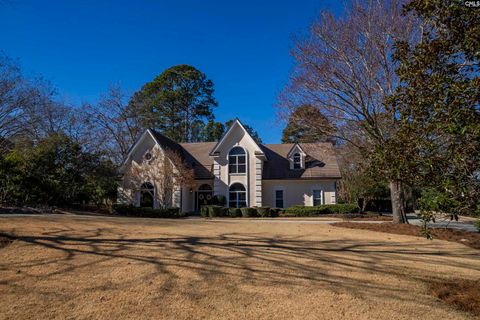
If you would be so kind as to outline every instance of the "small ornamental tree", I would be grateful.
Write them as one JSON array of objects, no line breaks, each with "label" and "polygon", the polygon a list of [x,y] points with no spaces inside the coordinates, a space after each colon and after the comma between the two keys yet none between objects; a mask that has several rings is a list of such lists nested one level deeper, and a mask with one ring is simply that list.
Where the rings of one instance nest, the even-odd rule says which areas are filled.
[{"label": "small ornamental tree", "polygon": [[[165,208],[172,207],[174,195],[175,191],[179,191],[181,187],[191,187],[194,183],[194,178],[193,171],[185,162],[181,156],[177,152],[170,150],[163,150],[159,148],[155,148],[150,151],[148,159],[144,157],[141,162],[132,161],[124,173],[124,188],[136,192],[141,190],[145,192],[150,192],[153,199],[155,195],[160,208]],[[154,186],[156,195],[154,194],[153,189],[148,189],[142,190],[145,183],[150,183]]]}]

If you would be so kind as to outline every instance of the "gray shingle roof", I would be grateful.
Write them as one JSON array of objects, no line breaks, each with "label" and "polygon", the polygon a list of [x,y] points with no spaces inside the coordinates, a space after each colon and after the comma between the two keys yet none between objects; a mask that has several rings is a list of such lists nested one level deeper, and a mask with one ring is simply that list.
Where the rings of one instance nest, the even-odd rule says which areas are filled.
[{"label": "gray shingle roof", "polygon": [[[261,144],[260,146],[268,160],[264,162],[264,166],[262,179],[339,179],[341,176],[333,146],[329,143],[301,143],[300,146],[307,153],[305,169],[300,170],[291,170],[287,156],[294,144]],[[214,148],[217,142],[185,143],[177,143],[152,129],[152,132],[160,145],[165,148],[179,152],[184,159],[194,170],[196,179],[213,179],[213,158],[209,156],[210,151]]]},{"label": "gray shingle roof", "polygon": [[268,160],[264,164],[263,174],[262,179],[308,179],[331,178],[339,179],[341,176],[333,146],[329,143],[300,143],[299,145],[307,155],[305,161],[305,169],[299,170],[291,170],[287,156],[289,152],[295,144],[271,144],[261,145]]}]

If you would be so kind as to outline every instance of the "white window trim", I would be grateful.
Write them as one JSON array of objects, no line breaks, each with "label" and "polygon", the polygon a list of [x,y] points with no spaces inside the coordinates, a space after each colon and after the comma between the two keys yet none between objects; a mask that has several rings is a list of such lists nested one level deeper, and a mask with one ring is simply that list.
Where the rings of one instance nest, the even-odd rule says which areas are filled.
[{"label": "white window trim", "polygon": [[[147,181],[145,183],[149,182],[150,183],[153,185],[153,208],[156,209],[158,208],[157,195],[157,189],[156,185],[153,182]],[[135,205],[136,207],[140,207],[141,201],[141,195],[142,189],[140,186],[140,189],[136,191],[135,196],[136,203]]]},{"label": "white window trim", "polygon": [[[227,154],[227,171],[229,176],[243,176],[248,175],[249,169],[249,156],[248,152],[246,148],[238,144],[235,145],[231,148],[230,149]],[[230,153],[233,148],[236,148],[234,147],[239,147],[243,149],[245,153],[245,173],[230,173]]]},{"label": "white window trim", "polygon": [[277,200],[276,193],[278,191],[282,191],[283,193],[283,197],[282,202],[283,200],[283,207],[281,208],[286,208],[286,189],[283,187],[275,187],[274,190],[273,197],[274,207],[278,207],[276,205]]},{"label": "white window trim", "polygon": [[[304,157],[301,152],[297,152],[292,155],[292,161],[291,168],[294,170],[300,170],[304,169]],[[300,158],[300,168],[295,168],[295,155],[297,155],[298,154]]]},{"label": "white window trim", "polygon": [[323,188],[319,187],[312,187],[311,190],[311,206],[314,206],[314,190],[319,190],[320,192],[320,205],[324,205],[325,203],[325,199],[324,192]]},{"label": "white window trim", "polygon": [[[226,205],[227,203],[227,208],[230,208],[230,187],[235,184],[240,184],[245,188],[246,198],[246,207],[250,207],[249,202],[249,193],[248,189],[244,183],[239,181],[232,181],[228,187],[227,192],[227,197]],[[238,198],[237,200],[237,205],[238,203]]]}]

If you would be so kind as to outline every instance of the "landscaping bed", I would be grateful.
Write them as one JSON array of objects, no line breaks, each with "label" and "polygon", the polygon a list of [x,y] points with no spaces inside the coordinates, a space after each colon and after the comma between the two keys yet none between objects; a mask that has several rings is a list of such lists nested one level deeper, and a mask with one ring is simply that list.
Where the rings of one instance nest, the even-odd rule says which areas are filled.
[{"label": "landscaping bed", "polygon": [[[332,226],[355,229],[368,230],[402,235],[421,236],[421,227],[416,225],[406,224],[380,223],[366,223],[344,222],[333,223]],[[462,230],[439,228],[430,228],[433,238],[443,240],[460,243],[476,249],[480,249],[480,233],[471,232]]]},{"label": "landscaping bed", "polygon": [[441,281],[433,282],[429,284],[431,292],[434,296],[459,310],[471,313],[477,316],[480,316],[480,280],[475,280],[457,279],[454,281]]}]

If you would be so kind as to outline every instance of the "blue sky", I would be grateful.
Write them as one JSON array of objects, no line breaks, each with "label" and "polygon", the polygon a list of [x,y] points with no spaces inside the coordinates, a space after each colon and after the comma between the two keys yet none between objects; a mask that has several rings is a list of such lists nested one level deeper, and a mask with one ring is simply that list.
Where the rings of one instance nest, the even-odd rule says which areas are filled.
[{"label": "blue sky", "polygon": [[11,4],[1,4],[0,10],[0,50],[11,57],[19,58],[23,68],[28,74],[40,74],[53,82],[62,97],[73,103],[92,102],[113,83],[120,83],[131,94],[168,67],[179,64],[190,64],[202,71],[214,82],[219,107],[215,111],[217,120],[224,121],[237,117],[255,128],[266,143],[276,143],[280,141],[282,127],[276,120],[274,105],[279,92],[287,81],[292,62],[289,51],[292,46],[292,37],[308,31],[308,27],[322,8],[339,12],[341,1],[280,0],[276,1],[210,1],[206,0],[176,1],[42,1],[12,0]]}]

